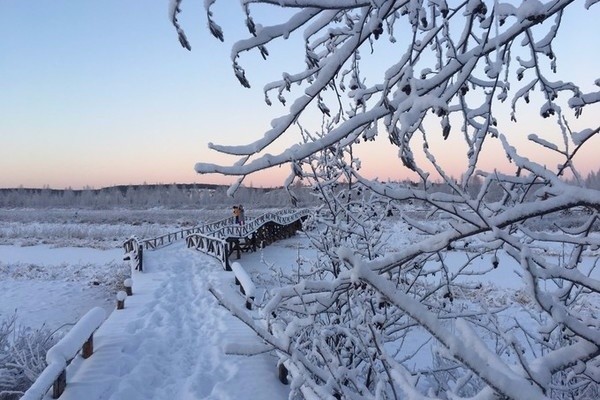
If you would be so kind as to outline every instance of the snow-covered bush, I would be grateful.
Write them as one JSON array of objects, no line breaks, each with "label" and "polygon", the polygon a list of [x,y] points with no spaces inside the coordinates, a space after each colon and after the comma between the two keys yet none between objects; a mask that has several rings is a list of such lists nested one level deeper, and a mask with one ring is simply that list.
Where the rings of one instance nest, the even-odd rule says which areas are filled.
[{"label": "snow-covered bush", "polygon": [[60,338],[60,333],[51,331],[43,326],[38,329],[27,328],[18,324],[16,313],[0,322],[0,399],[5,400],[18,399],[28,389],[47,365],[45,358],[47,352]]}]

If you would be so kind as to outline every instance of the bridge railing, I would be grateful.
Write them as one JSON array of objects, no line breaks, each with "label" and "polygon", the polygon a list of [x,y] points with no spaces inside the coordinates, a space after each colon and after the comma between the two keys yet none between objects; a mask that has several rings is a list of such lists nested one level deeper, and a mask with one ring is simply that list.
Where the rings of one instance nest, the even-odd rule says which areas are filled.
[{"label": "bridge railing", "polygon": [[131,262],[134,269],[139,271],[143,271],[143,250],[144,248],[142,243],[136,236],[132,236],[123,243],[124,251],[125,251],[124,260],[128,260]]},{"label": "bridge railing", "polygon": [[[124,242],[125,258],[131,260],[135,269],[141,271],[143,270],[143,249],[156,249],[170,244],[178,239],[186,239],[187,247],[193,247],[217,258],[222,261],[225,268],[230,269],[227,258],[228,246],[227,240],[222,243],[218,240],[210,240],[211,237],[219,239],[240,238],[247,237],[268,222],[274,222],[282,225],[286,225],[307,216],[312,212],[308,209],[295,210],[286,209],[275,212],[267,212],[255,218],[250,219],[242,225],[236,224],[233,216],[205,224],[183,229],[152,238],[140,240],[136,237],[132,237]],[[190,236],[194,238],[188,240]]]},{"label": "bridge railing", "polygon": [[126,253],[130,252],[133,245],[142,245],[144,249],[148,249],[153,250],[170,244],[180,239],[185,239],[189,234],[197,233],[206,234],[219,229],[225,226],[235,226],[235,217],[228,217],[224,219],[188,228],[184,228],[174,232],[170,232],[156,237],[145,239],[135,239],[138,243],[134,243],[130,237],[124,244]]},{"label": "bridge railing", "polygon": [[207,234],[214,231],[218,230],[225,226],[231,226],[235,225],[235,217],[231,216],[221,220],[212,222],[202,225],[195,227],[195,233]]},{"label": "bridge railing", "polygon": [[175,232],[171,232],[154,238],[146,239],[142,240],[141,243],[145,249],[156,249],[167,245],[179,239],[184,239],[188,235],[197,231],[197,227],[192,228],[185,228]]},{"label": "bridge railing", "polygon": [[302,209],[300,210],[282,210],[278,212],[268,212],[250,220],[242,225],[230,224],[232,225],[225,225],[212,231],[211,235],[223,238],[230,238],[235,237],[237,238],[246,237],[266,223],[269,222],[274,222],[283,225],[287,225],[301,218],[308,216],[312,212],[308,209]]},{"label": "bridge railing", "polygon": [[[283,226],[290,225],[309,215],[312,212],[306,208],[301,210],[283,210],[275,213],[271,212],[266,213],[243,224],[224,225],[219,228],[208,233],[200,233],[196,232],[192,233],[186,237],[186,243],[188,248],[193,248],[219,259],[226,270],[231,270],[231,266],[229,262],[229,256],[233,251],[237,251],[239,259],[241,250],[239,239],[248,238],[255,234],[268,223],[272,222]],[[256,242],[251,245],[256,247]]]},{"label": "bridge railing", "polygon": [[224,239],[209,235],[198,233],[192,233],[186,237],[186,244],[188,248],[193,248],[216,258],[221,261],[226,270],[230,270],[229,259],[228,261],[229,249],[229,243]]},{"label": "bridge railing", "polygon": [[245,297],[245,304],[247,309],[251,310],[255,299],[256,287],[252,280],[250,276],[238,261],[231,264],[231,268],[234,274],[235,278],[235,284],[240,286],[240,291]]},{"label": "bridge railing", "polygon": [[72,360],[80,353],[83,359],[89,358],[93,353],[93,334],[100,326],[106,318],[106,311],[100,307],[96,307],[87,312],[61,340],[48,351],[46,355],[47,366],[38,377],[30,388],[26,391],[21,400],[39,400],[43,399],[50,388],[53,387],[52,398],[57,399],[63,392],[67,384],[66,369]]},{"label": "bridge railing", "polygon": [[146,249],[154,250],[172,243],[180,239],[184,239],[191,234],[197,233],[206,234],[227,225],[233,226],[235,222],[234,217],[229,217],[224,219],[206,224],[180,230],[162,235],[152,238],[142,240],[134,236],[126,240],[123,244],[125,254],[124,259],[131,261],[135,270],[143,271],[143,250]]}]

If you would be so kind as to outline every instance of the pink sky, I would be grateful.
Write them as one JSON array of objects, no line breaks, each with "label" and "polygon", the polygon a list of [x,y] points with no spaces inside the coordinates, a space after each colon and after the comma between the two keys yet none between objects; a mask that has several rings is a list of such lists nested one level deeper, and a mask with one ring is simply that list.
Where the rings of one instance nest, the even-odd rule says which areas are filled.
[{"label": "pink sky", "polygon": [[[279,116],[288,109],[276,104],[268,108],[263,101],[262,85],[280,76],[282,62],[303,65],[302,52],[282,46],[273,48],[270,60],[265,63],[255,54],[243,59],[253,89],[243,89],[231,72],[229,54],[232,40],[245,36],[243,19],[222,17],[227,41],[223,44],[208,36],[202,2],[187,2],[183,19],[194,49],[191,53],[181,49],[166,14],[168,2],[127,1],[109,0],[97,3],[62,0],[43,3],[28,0],[2,2],[0,6],[0,35],[11,38],[0,43],[3,58],[0,76],[0,109],[4,110],[0,123],[0,187],[41,187],[64,188],[101,187],[123,184],[192,182],[229,183],[233,178],[214,176],[199,176],[193,170],[197,162],[230,162],[207,149],[208,142],[223,144],[247,144],[262,136],[272,118]],[[555,51],[559,58],[559,79],[575,78],[584,83],[586,90],[594,90],[600,57],[586,40],[571,40],[599,30],[592,11],[586,12],[575,4],[573,18],[563,21],[564,40],[556,44]],[[412,177],[397,158],[397,150],[382,133],[376,145],[368,144],[358,149],[365,175],[385,180]],[[537,109],[521,107],[518,124],[510,125],[512,139],[525,149],[525,154],[551,167],[559,161],[522,140],[528,132],[562,143],[554,128],[540,118]],[[438,159],[454,177],[462,173],[465,150],[457,126],[448,140],[430,144]],[[597,136],[575,160],[582,174],[600,170],[597,153],[600,141]],[[288,174],[288,167],[281,167],[247,178],[244,184],[256,186],[278,186]],[[481,168],[507,167],[503,152],[490,140],[490,147],[481,161]],[[574,130],[598,126],[597,113],[590,107],[579,120],[569,120]],[[415,152],[421,152],[417,142]]]},{"label": "pink sky", "polygon": [[[206,144],[190,133],[190,141],[171,141],[168,136],[154,139],[159,143],[147,144],[143,141],[122,146],[107,142],[80,151],[74,156],[60,152],[50,141],[32,146],[29,154],[31,161],[12,171],[3,168],[1,187],[24,187],[81,188],[87,186],[97,188],[119,184],[162,183],[231,183],[234,178],[215,175],[198,175],[193,171],[194,164],[200,160],[227,162],[226,159],[208,150]],[[397,155],[398,149],[390,144],[385,137],[380,137],[377,142],[358,145],[356,152],[362,161],[361,174],[385,180],[417,179],[415,175],[403,167]],[[430,143],[430,147],[436,154],[436,158],[452,176],[459,178],[464,168],[466,148],[463,143],[461,133],[457,131],[446,141],[440,140]],[[497,140],[489,138],[487,144],[487,149],[481,160],[480,169],[492,170],[497,168],[506,172],[513,171]],[[575,160],[580,172],[585,175],[600,168],[597,151],[600,146],[600,137],[595,137],[577,156]],[[249,176],[244,184],[259,187],[280,186],[290,170],[287,165]],[[527,156],[552,168],[559,162],[559,157],[551,156],[547,150],[540,151],[537,146],[526,142],[522,132],[514,132],[521,138],[517,141]],[[415,142],[415,153],[420,153],[421,143]],[[577,123],[583,125],[594,122],[583,119]],[[110,163],[106,164],[107,153],[110,153]],[[83,142],[87,141],[85,137],[78,137]]]}]

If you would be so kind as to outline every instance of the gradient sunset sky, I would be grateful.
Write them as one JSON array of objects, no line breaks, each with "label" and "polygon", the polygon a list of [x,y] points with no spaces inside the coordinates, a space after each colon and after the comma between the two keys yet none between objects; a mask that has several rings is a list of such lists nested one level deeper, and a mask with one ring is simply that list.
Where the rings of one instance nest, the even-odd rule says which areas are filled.
[{"label": "gradient sunset sky", "polygon": [[[276,48],[271,59],[265,62],[256,55],[241,60],[253,88],[249,90],[240,86],[231,69],[230,52],[232,41],[247,37],[238,1],[224,0],[227,5],[215,8],[217,21],[224,29],[226,41],[222,44],[209,35],[202,0],[185,0],[180,20],[192,44],[192,52],[183,49],[169,20],[167,0],[37,0],[1,0],[0,7],[0,188],[23,187],[79,188],[89,186],[97,188],[119,184],[218,182],[232,182],[231,178],[197,175],[192,167],[199,161],[227,161],[207,149],[208,142],[223,144],[246,144],[262,136],[272,119],[287,111],[282,105],[265,106],[262,85],[280,77],[287,61],[292,72],[303,66],[302,48]],[[589,92],[600,70],[600,34],[598,4],[587,12],[579,0],[571,8],[556,45],[560,80],[572,79]],[[401,179],[408,176],[396,156],[397,151],[383,136],[378,144],[367,144],[361,155],[365,173],[383,179]],[[578,156],[578,165],[583,173],[600,169],[600,140],[596,137],[585,152]],[[288,168],[277,168],[269,172],[248,178],[244,183],[259,186],[280,185],[288,172]],[[461,166],[454,156],[464,154],[458,136],[436,145],[445,147],[443,163],[450,169]],[[528,124],[527,113],[537,114],[526,109],[514,134],[524,136],[532,131],[543,137],[545,127]],[[575,130],[600,125],[598,107],[595,112],[590,109],[571,127]],[[491,146],[484,167],[489,168],[506,163],[503,154]],[[532,158],[539,156],[532,147]]]}]

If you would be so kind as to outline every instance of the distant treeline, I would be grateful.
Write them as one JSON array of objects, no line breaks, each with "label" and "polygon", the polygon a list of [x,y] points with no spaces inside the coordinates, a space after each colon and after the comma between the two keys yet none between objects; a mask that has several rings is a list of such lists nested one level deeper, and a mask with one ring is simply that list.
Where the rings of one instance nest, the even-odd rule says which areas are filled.
[{"label": "distant treeline", "polygon": [[[237,204],[260,205],[264,207],[286,207],[291,205],[291,198],[288,192],[282,188],[254,188],[240,187],[233,198],[227,195],[228,186],[224,185],[202,184],[175,184],[166,184],[121,185],[97,189],[89,188],[77,189],[24,188],[0,189],[0,208],[47,208],[51,207],[110,208],[120,207],[127,208],[149,208],[154,207],[177,208],[205,208],[229,206]],[[317,201],[305,187],[294,191],[303,206],[313,204]]]},{"label": "distant treeline", "polygon": [[[167,184],[118,185],[99,189],[90,188],[78,189],[22,188],[0,189],[0,208],[73,208],[150,208],[154,207],[175,208],[214,208],[239,204],[257,207],[288,207],[293,205],[291,195],[285,188],[264,188],[240,187],[233,198],[227,195],[228,186],[211,184],[186,184],[175,183]],[[319,204],[319,195],[309,187],[295,184],[292,189],[298,206],[311,206]],[[600,171],[587,174],[582,183],[585,187],[600,190]],[[505,192],[499,186],[491,185],[485,198],[488,201],[498,201]],[[482,183],[481,178],[475,177],[468,186],[475,197]],[[431,191],[452,193],[452,188],[445,184],[434,184],[430,187]],[[409,181],[394,183],[400,186],[419,186]]]}]

